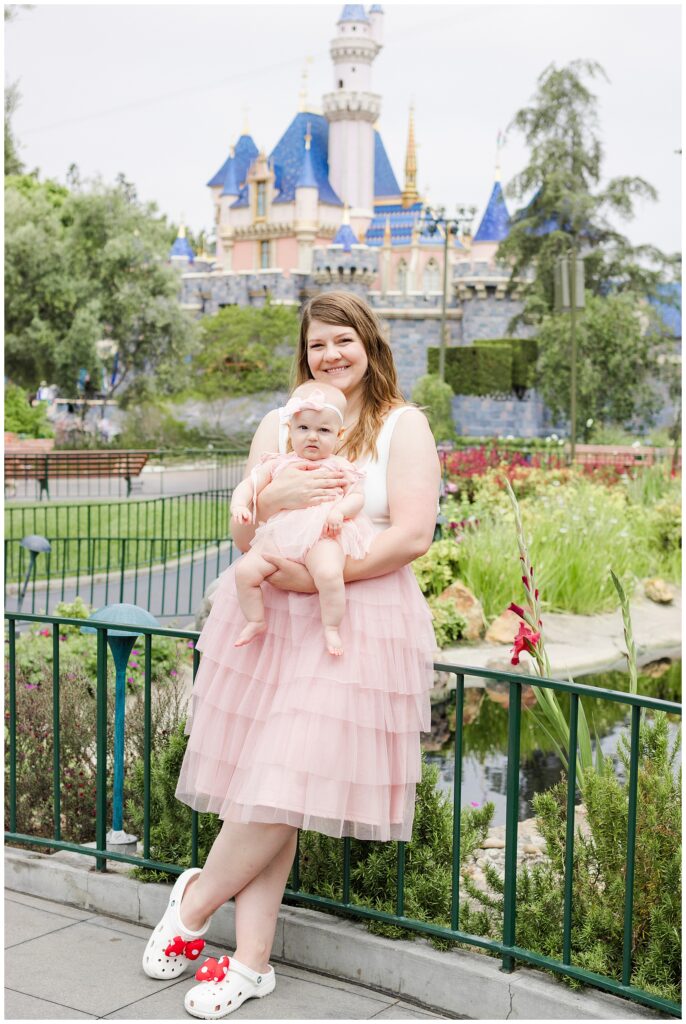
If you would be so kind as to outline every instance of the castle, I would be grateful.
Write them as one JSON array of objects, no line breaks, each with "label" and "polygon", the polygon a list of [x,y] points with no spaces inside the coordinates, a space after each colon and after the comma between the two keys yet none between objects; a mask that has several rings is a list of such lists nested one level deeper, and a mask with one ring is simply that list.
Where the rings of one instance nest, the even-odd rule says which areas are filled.
[{"label": "castle", "polygon": [[[169,256],[181,272],[183,306],[198,316],[214,313],[225,305],[261,305],[266,301],[297,306],[318,292],[342,288],[363,296],[386,324],[404,393],[409,397],[416,380],[427,372],[427,349],[439,344],[445,251],[448,255],[447,328],[449,345],[467,345],[476,339],[504,337],[509,319],[520,309],[516,293],[505,295],[510,271],[496,263],[497,244],[508,234],[509,218],[498,171],[476,231],[445,239],[440,231],[432,235],[425,228],[426,201],[418,193],[414,114],[410,108],[403,188],[399,185],[378,129],[382,97],[373,91],[372,68],[383,44],[383,7],[346,4],[342,9],[330,47],[334,87],[322,97],[322,113],[315,111],[302,90],[300,109],[269,155],[244,131],[208,184],[214,208],[216,256],[194,255],[182,228]],[[545,430],[545,409],[533,392],[523,398],[481,399],[474,396],[455,396],[454,409],[457,430],[464,434],[539,434]]]}]

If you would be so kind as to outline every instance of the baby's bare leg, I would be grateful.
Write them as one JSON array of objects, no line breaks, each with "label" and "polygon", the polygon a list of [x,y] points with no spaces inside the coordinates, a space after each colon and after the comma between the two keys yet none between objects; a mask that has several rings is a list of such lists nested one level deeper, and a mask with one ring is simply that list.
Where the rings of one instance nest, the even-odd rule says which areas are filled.
[{"label": "baby's bare leg", "polygon": [[235,575],[238,600],[242,611],[248,623],[240,634],[234,645],[238,647],[248,643],[266,630],[263,599],[260,585],[274,570],[274,565],[263,558],[259,551],[253,548],[238,561]]},{"label": "baby's bare leg", "polygon": [[345,561],[345,554],[337,541],[325,538],[318,541],[305,556],[305,563],[312,577],[319,594],[322,620],[329,654],[340,655],[344,652],[338,628],[345,612],[345,590],[343,576],[343,569]]}]

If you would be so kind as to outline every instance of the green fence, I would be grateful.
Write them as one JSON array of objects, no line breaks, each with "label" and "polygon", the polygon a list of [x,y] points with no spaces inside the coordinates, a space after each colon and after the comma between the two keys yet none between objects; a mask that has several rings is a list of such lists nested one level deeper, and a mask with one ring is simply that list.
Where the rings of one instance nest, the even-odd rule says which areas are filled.
[{"label": "green fence", "polygon": [[[570,696],[570,748],[576,750],[579,698],[608,700],[626,705],[631,710],[631,757],[630,761],[623,966],[620,979],[594,974],[571,963],[572,891],[572,868],[574,853],[574,805],[576,789],[576,758],[571,756],[568,782],[563,953],[559,960],[516,946],[517,841],[520,773],[520,733],[523,686],[531,682],[530,677],[510,672],[435,664],[435,670],[455,675],[456,730],[453,794],[452,903],[450,928],[404,916],[405,843],[397,842],[396,913],[390,914],[355,904],[351,894],[350,877],[351,840],[341,839],[342,901],[328,899],[302,890],[300,883],[299,852],[295,859],[284,902],[297,903],[399,926],[411,932],[453,940],[486,950],[501,958],[504,972],[511,972],[518,963],[546,969],[672,1015],[680,1016],[679,1005],[632,986],[633,899],[637,809],[640,717],[643,708],[681,715],[681,706],[658,699],[548,679],[536,679],[537,686]],[[74,851],[94,857],[97,870],[105,871],[108,859],[179,875],[184,867],[157,862],[150,856],[151,801],[151,669],[153,636],[163,636],[196,641],[197,632],[143,628],[136,631],[145,639],[144,806],[142,857],[106,851],[108,789],[107,766],[108,735],[107,706],[107,622],[97,623],[97,699],[95,849],[69,842],[61,838],[60,669],[59,625],[82,626],[84,620],[6,613],[9,681],[6,719],[8,782],[8,814],[5,842]],[[465,677],[483,677],[509,684],[509,714],[503,932],[500,942],[459,930],[460,886],[460,841],[463,727]],[[53,637],[53,703],[54,829],[51,838],[17,832],[17,769],[16,648],[18,620],[51,626]],[[198,813],[192,813],[192,865],[198,865]],[[197,671],[200,655],[193,649],[193,677]]]},{"label": "green fence", "polygon": [[[229,535],[230,489],[130,502],[53,504],[5,508],[4,577],[5,606],[9,609],[51,614],[59,602],[72,602],[77,595],[92,605],[103,606],[112,602],[142,603],[153,615],[172,616],[196,612],[206,587],[234,559],[234,547]],[[29,551],[19,543],[22,538],[33,534],[48,538],[52,550],[40,554],[32,565]],[[19,606],[21,591],[26,593]]]}]

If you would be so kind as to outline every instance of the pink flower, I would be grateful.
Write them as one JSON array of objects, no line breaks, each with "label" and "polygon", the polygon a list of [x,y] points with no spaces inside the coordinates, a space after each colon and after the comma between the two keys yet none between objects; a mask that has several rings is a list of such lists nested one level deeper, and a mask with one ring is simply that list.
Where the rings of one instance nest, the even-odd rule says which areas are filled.
[{"label": "pink flower", "polygon": [[520,606],[514,603],[512,603],[508,606],[508,610],[512,611],[518,616],[523,619],[524,617],[524,609]]},{"label": "pink flower", "polygon": [[39,635],[44,636],[50,636],[52,632],[48,629],[43,629],[39,631]]},{"label": "pink flower", "polygon": [[131,662],[130,665],[131,669],[139,667],[138,662]]},{"label": "pink flower", "polygon": [[470,801],[470,805],[475,808],[477,808],[481,805],[478,802]]},{"label": "pink flower", "polygon": [[187,646],[189,648],[194,648],[194,642],[192,641],[188,641]]},{"label": "pink flower", "polygon": [[134,678],[132,677],[127,677],[127,682],[132,683],[134,682]]},{"label": "pink flower", "polygon": [[171,677],[172,676],[176,676],[178,674],[177,671],[172,669],[170,672]]},{"label": "pink flower", "polygon": [[32,684],[28,683],[24,685],[27,690],[34,690],[38,688],[37,684]]},{"label": "pink flower", "polygon": [[540,632],[535,632],[523,622],[519,626],[519,631],[513,642],[512,656],[511,663],[518,666],[521,653],[526,652],[531,654],[535,654],[535,649],[541,638]]}]

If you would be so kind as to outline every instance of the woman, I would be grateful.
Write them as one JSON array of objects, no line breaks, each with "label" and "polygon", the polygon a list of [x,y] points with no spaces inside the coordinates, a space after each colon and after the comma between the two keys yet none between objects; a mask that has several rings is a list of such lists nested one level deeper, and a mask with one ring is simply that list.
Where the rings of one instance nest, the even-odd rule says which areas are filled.
[{"label": "woman", "polygon": [[[142,960],[147,975],[160,978],[177,977],[198,954],[213,911],[234,897],[237,945],[228,970],[212,961],[206,971],[218,980],[197,985],[186,994],[185,1007],[194,1016],[218,1018],[233,1011],[246,998],[268,994],[275,986],[274,972],[268,963],[282,896],[294,858],[298,827],[370,840],[411,839],[416,784],[421,774],[419,732],[430,727],[429,695],[435,642],[429,612],[408,563],[429,549],[434,530],[440,473],[434,440],[424,414],[403,402],[391,353],[374,312],[355,295],[326,293],[310,301],[303,311],[297,359],[297,384],[310,380],[333,383],[347,398],[343,440],[339,453],[366,470],[365,508],[378,533],[366,558],[345,562],[347,611],[341,629],[346,655],[330,659],[321,638],[317,594],[305,565],[270,555],[275,570],[263,588],[269,629],[259,641],[237,649],[233,642],[241,621],[232,567],[224,574],[198,646],[204,653],[194,686],[189,740],[176,795],[197,810],[218,812],[224,823],[203,868],[183,872],[173,888],[167,911],[151,937]],[[257,520],[263,522],[280,510],[302,508],[342,493],[343,473],[328,469],[293,467],[278,475],[257,498]],[[247,466],[248,474],[264,453],[287,450],[276,409],[265,416],[254,437]],[[235,543],[246,552],[256,527],[250,524],[234,525]]]}]

